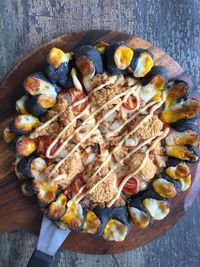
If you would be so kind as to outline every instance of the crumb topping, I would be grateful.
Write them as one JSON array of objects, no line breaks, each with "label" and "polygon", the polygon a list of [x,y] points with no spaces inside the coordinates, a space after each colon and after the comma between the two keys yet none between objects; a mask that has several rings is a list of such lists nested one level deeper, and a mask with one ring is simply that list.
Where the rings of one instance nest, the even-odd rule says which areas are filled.
[{"label": "crumb topping", "polygon": [[[72,110],[68,107],[68,103],[66,99],[65,99],[63,95],[58,95],[58,100],[55,106],[49,112],[48,110],[47,118],[49,119],[56,115],[60,112],[62,112],[60,115],[56,120],[52,122],[46,127],[42,129],[37,132],[38,136],[51,136],[53,139],[57,137],[58,133],[60,133],[64,127],[70,123],[75,117],[75,116]],[[76,126],[76,122],[74,122],[69,128],[68,126],[68,130],[64,132],[59,141],[61,143],[73,133]]]},{"label": "crumb topping", "polygon": [[[117,95],[127,90],[127,88],[119,85],[115,85],[109,85],[102,89],[98,91],[94,92],[93,97],[92,95],[91,101],[92,103],[98,106],[101,106],[107,102],[112,99]],[[117,104],[121,102],[121,100],[122,99],[118,98],[112,102],[112,106],[114,104]]]},{"label": "crumb topping", "polygon": [[162,130],[163,126],[163,122],[159,119],[157,115],[153,115],[147,122],[143,123],[141,127],[137,130],[137,132],[133,134],[133,136],[142,139],[146,139],[155,136]]},{"label": "crumb topping", "polygon": [[[65,174],[67,178],[64,180],[66,180],[66,184],[68,184],[72,181],[75,176],[83,171],[83,164],[79,156],[78,157],[78,153],[77,153],[72,156],[74,157],[70,157],[69,160],[64,162],[58,169],[55,173],[53,177],[51,178],[53,178],[60,175]],[[47,175],[55,166],[55,164],[51,164],[46,171]]]},{"label": "crumb topping", "polygon": [[[107,203],[114,197],[117,192],[117,178],[115,174],[111,173],[104,181],[100,183],[90,195],[89,197],[95,202],[98,202],[103,204]],[[103,178],[101,177],[103,176],[98,176],[96,180],[95,179],[95,183]]]},{"label": "crumb topping", "polygon": [[161,144],[161,142],[159,142],[154,149],[151,150],[150,154],[157,155],[165,155],[165,149]]},{"label": "crumb topping", "polygon": [[68,105],[68,101],[67,100],[63,94],[59,94],[57,98],[57,101],[53,108],[53,110],[57,112],[61,112],[67,109]]},{"label": "crumb topping", "polygon": [[[149,156],[144,166],[144,167],[134,176],[140,180],[145,180],[143,181],[149,182],[155,175],[157,171],[157,167],[154,163],[152,159]],[[130,164],[130,168],[133,173],[141,164],[144,159],[145,155],[144,153],[136,153],[131,157]]]},{"label": "crumb topping", "polygon": [[60,126],[58,122],[59,121],[55,121],[53,122],[48,126],[50,127],[46,127],[37,132],[38,136],[51,136],[52,138],[56,138],[58,133],[60,130]]},{"label": "crumb topping", "polygon": [[108,77],[107,74],[103,73],[104,74],[98,74],[94,76],[91,80],[91,85],[92,89],[93,89],[101,85],[102,84],[103,84],[108,81]]}]

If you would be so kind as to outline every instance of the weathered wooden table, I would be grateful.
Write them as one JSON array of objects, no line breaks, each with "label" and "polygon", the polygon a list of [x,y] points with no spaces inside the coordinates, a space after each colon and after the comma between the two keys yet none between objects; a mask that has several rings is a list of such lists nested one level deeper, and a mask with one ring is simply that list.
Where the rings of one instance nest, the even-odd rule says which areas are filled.
[{"label": "weathered wooden table", "polygon": [[[200,63],[200,0],[173,0],[169,1],[165,0],[103,0],[76,0],[72,1],[60,0],[0,0],[0,56],[1,62],[0,79],[24,56],[34,49],[53,38],[68,32],[92,29],[107,29],[127,32],[151,41],[175,58],[192,77],[195,83],[196,89],[200,91],[200,73],[199,69]],[[53,266],[89,266],[137,266],[160,266],[164,267],[168,266],[193,267],[200,266],[200,197],[198,197],[192,207],[182,221],[166,234],[153,242],[139,249],[121,254],[98,256],[79,254],[67,251],[60,252]],[[0,267],[24,267],[34,248],[37,238],[31,234],[19,231],[9,233],[0,234]]]}]

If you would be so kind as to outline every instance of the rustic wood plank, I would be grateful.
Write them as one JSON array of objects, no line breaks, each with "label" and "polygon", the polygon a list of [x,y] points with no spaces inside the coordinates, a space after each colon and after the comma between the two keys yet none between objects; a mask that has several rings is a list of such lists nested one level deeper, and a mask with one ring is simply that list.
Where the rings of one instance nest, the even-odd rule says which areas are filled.
[{"label": "rustic wood plank", "polygon": [[[191,1],[187,0],[179,1],[173,0],[169,1],[161,0],[154,0],[150,1],[142,0],[131,1],[109,0],[105,2],[100,0],[96,1],[83,0],[81,1],[59,1],[53,0],[49,1],[29,0],[0,0],[0,37],[0,53],[1,63],[0,76],[3,77],[12,66],[16,63],[25,55],[43,43],[50,40],[55,37],[67,32],[91,29],[109,29],[129,32],[141,37],[149,40],[176,58],[187,72],[191,74],[195,82],[196,88],[200,89],[198,82],[200,79],[199,67],[200,63],[200,52],[199,48],[200,38],[200,26],[199,21],[200,9],[198,0]],[[180,223],[164,236],[141,248],[133,251],[113,256],[91,256],[73,253],[68,251],[60,253],[61,257],[53,266],[101,266],[105,264],[109,266],[175,266],[199,266],[200,232],[200,198],[198,198],[192,208]],[[35,239],[32,235],[19,232],[1,235],[0,242],[0,266],[6,267],[17,266],[25,266],[28,259],[34,246]]]}]

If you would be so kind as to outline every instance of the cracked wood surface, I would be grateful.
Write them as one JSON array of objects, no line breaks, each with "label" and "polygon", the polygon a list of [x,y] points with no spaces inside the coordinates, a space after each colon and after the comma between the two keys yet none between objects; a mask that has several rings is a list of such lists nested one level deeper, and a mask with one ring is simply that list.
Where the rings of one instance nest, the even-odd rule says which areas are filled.
[{"label": "cracked wood surface", "polygon": [[[84,0],[80,1],[52,0],[0,0],[0,56],[1,60],[0,79],[23,57],[42,44],[58,36],[68,32],[92,29],[107,29],[127,32],[150,41],[174,57],[191,76],[197,89],[200,90],[199,82],[200,78],[199,68],[200,64],[200,51],[199,47],[200,39],[200,5],[199,0],[168,1],[164,0],[138,0],[134,1],[128,0]],[[58,254],[53,267],[73,266],[77,267],[84,266],[130,266],[184,266],[196,267],[200,265],[200,197],[198,197],[192,207],[182,221],[166,234],[158,239],[141,248],[121,254],[99,256],[79,254],[67,251],[63,251]],[[9,233],[0,234],[0,267],[24,267],[34,248],[37,238],[31,234],[20,231]]]}]

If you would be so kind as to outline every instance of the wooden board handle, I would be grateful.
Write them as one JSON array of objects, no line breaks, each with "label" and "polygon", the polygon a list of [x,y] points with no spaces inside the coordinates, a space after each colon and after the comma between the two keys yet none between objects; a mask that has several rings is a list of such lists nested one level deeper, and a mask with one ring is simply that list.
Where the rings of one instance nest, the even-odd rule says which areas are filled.
[{"label": "wooden board handle", "polygon": [[54,260],[54,257],[44,253],[38,250],[35,250],[32,255],[27,265],[27,267],[50,267]]}]

